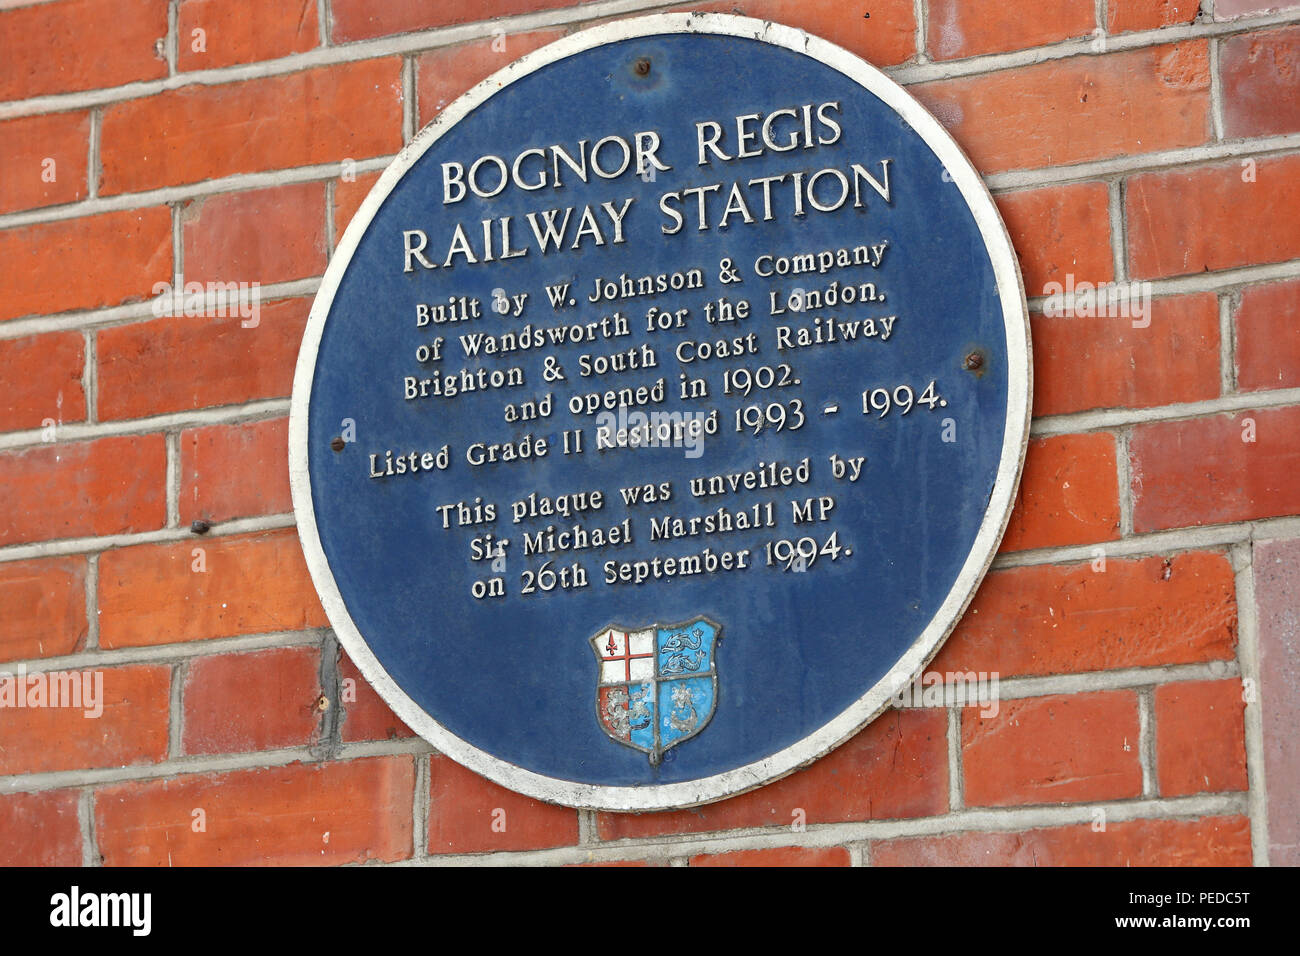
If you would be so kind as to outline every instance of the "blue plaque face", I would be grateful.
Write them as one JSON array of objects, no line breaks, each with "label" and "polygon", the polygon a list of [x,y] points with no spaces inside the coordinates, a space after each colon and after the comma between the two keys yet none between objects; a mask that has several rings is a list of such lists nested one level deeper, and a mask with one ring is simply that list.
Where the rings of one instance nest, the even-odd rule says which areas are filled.
[{"label": "blue plaque face", "polygon": [[730,16],[681,14],[624,21],[569,37],[514,63],[447,108],[388,168],[345,233],[316,299],[298,363],[291,419],[291,477],[300,534],[316,585],[343,646],[396,712],[435,747],[501,784],[546,800],[590,808],[640,810],[697,804],[753,788],[817,759],[875,717],[936,652],[982,578],[1004,528],[1022,463],[1029,416],[1029,348],[1024,297],[1009,240],[980,178],[937,122],[901,89],[854,55],[791,28]]}]

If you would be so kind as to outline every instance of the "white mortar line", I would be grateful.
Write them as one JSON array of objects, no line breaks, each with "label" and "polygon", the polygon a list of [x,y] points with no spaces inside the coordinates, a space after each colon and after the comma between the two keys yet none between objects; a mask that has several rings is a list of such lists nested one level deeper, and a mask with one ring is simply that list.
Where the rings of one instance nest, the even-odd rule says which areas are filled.
[{"label": "white mortar line", "polygon": [[[184,540],[194,540],[195,536],[189,529],[165,528],[152,531],[17,544],[0,548],[0,562],[25,560],[35,558],[103,551],[140,544],[173,543]],[[237,519],[213,525],[210,534],[214,537],[283,529],[295,527],[294,517],[291,513]]]},{"label": "white mortar line", "polygon": [[100,139],[102,127],[102,111],[98,109],[92,109],[89,114],[90,120],[90,127],[88,139],[87,172],[87,199],[94,200],[98,195],[98,181],[100,177]]},{"label": "white mortar line", "polygon": [[1220,73],[1220,40],[1216,37],[1211,37],[1208,42],[1209,56],[1211,117],[1213,136],[1215,140],[1223,140],[1225,136],[1225,131],[1222,84]]},{"label": "white mortar line", "polygon": [[[904,65],[883,70],[896,82],[907,85],[993,73],[1078,56],[1096,56],[1092,47],[1095,37],[1075,39],[1028,49],[910,66]],[[1195,22],[1106,36],[1106,55],[1203,38],[1228,36],[1300,21],[1300,9],[1282,11],[1220,22]]]},{"label": "white mortar line", "polygon": [[192,640],[169,644],[106,649],[88,648],[84,651],[62,656],[0,662],[0,673],[12,673],[21,668],[28,674],[118,667],[143,664],[166,664],[200,657],[288,647],[317,646],[328,629],[308,628],[302,630],[246,634],[230,637]]},{"label": "white mortar line", "polygon": [[931,61],[927,51],[928,41],[928,0],[914,0],[915,38],[916,64],[923,64]]},{"label": "white mortar line", "polygon": [[[967,810],[938,817],[813,825],[796,839],[783,829],[750,829],[712,833],[688,834],[610,841],[597,846],[572,846],[547,850],[437,855],[416,863],[427,865],[466,866],[543,866],[570,863],[636,860],[659,862],[696,855],[782,847],[815,848],[843,846],[861,842],[973,832],[1012,832],[1092,823],[1094,809],[1103,808],[1108,823],[1169,819],[1193,820],[1207,816],[1239,815],[1244,810],[1244,794],[1227,794],[1160,800],[1140,800],[1060,806]],[[401,861],[398,866],[411,865],[413,861]]]},{"label": "white mortar line", "polygon": [[86,411],[85,424],[92,425],[97,422],[97,354],[96,341],[93,331],[83,329],[83,357],[82,384]]},{"label": "white mortar line", "polygon": [[337,243],[335,219],[337,179],[331,178],[325,181],[325,222],[327,258],[332,258]]},{"label": "white mortar line", "polygon": [[188,661],[179,661],[171,668],[170,677],[168,751],[168,759],[174,760],[183,756],[183,719],[183,691],[188,672]]},{"label": "white mortar line", "polygon": [[1115,431],[1116,474],[1121,538],[1133,535],[1133,503],[1131,464],[1129,447],[1131,435],[1131,428],[1120,428]]},{"label": "white mortar line", "polygon": [[165,57],[167,65],[169,77],[176,77],[179,52],[179,0],[168,0],[167,7],[167,33],[164,42]]},{"label": "white mortar line", "polygon": [[1112,264],[1115,281],[1121,282],[1127,281],[1128,275],[1127,263],[1126,222],[1124,203],[1124,183],[1122,178],[1114,178],[1108,182],[1108,212],[1110,243],[1112,252]]},{"label": "white mortar line", "polygon": [[[188,411],[176,412],[145,418],[116,420],[105,422],[75,423],[58,427],[59,442],[74,442],[114,436],[154,434],[162,431],[220,424],[231,424],[272,419],[287,415],[290,403],[288,399],[268,399],[246,404],[227,406],[211,406]],[[40,429],[28,430],[0,434],[0,450],[10,450],[42,445]]]},{"label": "white mortar line", "polygon": [[401,76],[403,93],[402,114],[402,136],[404,144],[409,144],[414,137],[418,127],[418,121],[415,112],[416,91],[415,76],[415,65],[413,56],[408,55],[403,58]]},{"label": "white mortar line", "polygon": [[428,753],[416,754],[415,761],[416,774],[414,783],[412,833],[413,838],[412,859],[419,860],[428,856],[429,834],[431,770],[431,759]]},{"label": "white mortar line", "polygon": [[1183,166],[1211,164],[1218,161],[1248,156],[1264,157],[1300,148],[1300,132],[1283,135],[1209,143],[1191,147],[1183,147],[1081,162],[1073,164],[988,173],[983,177],[990,189],[996,193],[1042,186],[1097,180],[1112,176],[1165,171]]},{"label": "white mortar line", "polygon": [[1235,361],[1236,352],[1234,313],[1239,301],[1240,292],[1224,292],[1219,295],[1218,304],[1219,312],[1221,394],[1226,395],[1236,392],[1237,387]]},{"label": "white mortar line", "polygon": [[1233,554],[1236,576],[1236,595],[1238,611],[1238,635],[1237,654],[1243,686],[1253,686],[1254,694],[1246,694],[1244,719],[1245,723],[1245,741],[1253,863],[1257,866],[1269,866],[1268,810],[1262,712],[1258,639],[1258,619],[1253,568],[1253,540],[1234,545]]},{"label": "white mortar line", "polygon": [[[248,191],[283,185],[293,185],[339,178],[343,169],[343,161],[238,174],[176,186],[170,186],[139,192],[116,194],[109,197],[97,197],[76,203],[16,212],[0,216],[0,229],[5,229],[85,217],[111,212],[133,210],[178,203],[225,193]],[[395,156],[387,155],[354,161],[355,169],[358,173],[383,170]]]},{"label": "white mortar line", "polygon": [[184,72],[161,80],[137,81],[110,88],[82,92],[53,94],[0,103],[0,119],[64,111],[151,96],[163,92],[191,86],[210,86],[283,75],[308,69],[419,52],[486,38],[503,29],[508,33],[529,32],[553,26],[563,26],[682,4],[682,0],[607,0],[491,20],[485,20],[351,42],[336,47],[331,33],[331,45],[258,63]]},{"label": "white mortar line", "polygon": [[1083,433],[1100,430],[1111,430],[1137,424],[1174,421],[1248,409],[1263,409],[1300,404],[1300,387],[1257,392],[1232,394],[1220,398],[1141,409],[1121,409],[1090,411],[1046,417],[1034,420],[1031,426],[1031,436],[1038,437]]},{"label": "white mortar line", "polygon": [[962,768],[961,731],[961,706],[955,705],[948,708],[947,721],[947,745],[949,788],[949,812],[964,810],[964,785]]},{"label": "white mortar line", "polygon": [[179,436],[175,429],[165,433],[165,443],[167,459],[166,478],[166,527],[177,528],[179,524],[179,498],[181,482]]},{"label": "white mortar line", "polygon": [[98,582],[99,578],[99,569],[98,554],[88,554],[87,559],[84,586],[84,600],[87,630],[83,653],[76,656],[89,657],[99,648]]},{"label": "white mortar line", "polygon": [[317,0],[318,32],[318,48],[324,48],[330,46],[330,36],[332,28],[332,13],[329,0]]},{"label": "white mortar line", "polygon": [[1139,731],[1138,754],[1142,777],[1142,795],[1149,798],[1157,796],[1156,779],[1154,724],[1154,705],[1152,688],[1147,686],[1139,689],[1138,698]]},{"label": "white mortar line", "polygon": [[93,791],[90,787],[79,789],[77,796],[77,806],[78,822],[81,839],[81,867],[92,867],[100,865],[100,861],[94,833]]}]

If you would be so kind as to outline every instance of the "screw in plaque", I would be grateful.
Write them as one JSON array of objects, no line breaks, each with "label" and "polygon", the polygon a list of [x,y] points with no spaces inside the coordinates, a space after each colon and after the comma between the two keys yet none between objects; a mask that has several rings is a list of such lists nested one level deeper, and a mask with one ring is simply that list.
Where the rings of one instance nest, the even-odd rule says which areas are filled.
[{"label": "screw in plaque", "polygon": [[649,58],[645,57],[640,57],[633,63],[633,70],[636,75],[643,77],[648,76],[651,71],[651,62]]},{"label": "screw in plaque", "polygon": [[336,452],[340,452],[344,449],[346,442],[342,436],[335,436],[330,442],[331,449]]},{"label": "screw in plaque", "polygon": [[963,368],[968,371],[979,373],[983,370],[985,363],[985,356],[982,350],[976,350],[972,351],[966,355],[963,361]]}]

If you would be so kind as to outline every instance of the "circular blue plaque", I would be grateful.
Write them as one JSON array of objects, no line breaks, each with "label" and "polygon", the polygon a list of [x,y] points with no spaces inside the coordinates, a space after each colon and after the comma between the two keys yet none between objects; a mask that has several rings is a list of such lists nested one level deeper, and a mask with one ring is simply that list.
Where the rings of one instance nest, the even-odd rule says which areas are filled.
[{"label": "circular blue plaque", "polygon": [[439,750],[501,784],[545,800],[592,809],[645,810],[698,804],[757,787],[820,757],[877,715],[938,650],[990,564],[1012,505],[1029,426],[1030,360],[1025,297],[1008,235],[979,176],[941,126],[901,88],[852,54],[793,28],[726,15],[671,14],[623,21],[575,34],[516,61],[446,108],[387,168],[343,236],[313,307],[297,365],[290,426],[291,482],[300,536],[313,579],[342,645],[397,714]]}]

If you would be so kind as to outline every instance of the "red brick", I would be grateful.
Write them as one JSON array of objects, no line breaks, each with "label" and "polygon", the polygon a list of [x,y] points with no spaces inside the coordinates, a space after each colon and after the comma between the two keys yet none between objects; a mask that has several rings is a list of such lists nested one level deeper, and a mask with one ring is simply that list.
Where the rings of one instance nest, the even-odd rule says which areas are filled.
[{"label": "red brick", "polygon": [[1300,257],[1300,154],[1277,159],[1248,159],[1194,169],[1145,174],[1130,179],[1126,190],[1130,271],[1135,278],[1154,278],[1270,263]]},{"label": "red brick", "polygon": [[726,852],[717,854],[703,854],[690,857],[689,865],[693,867],[845,867],[850,865],[849,852],[841,847],[818,848],[780,847]]},{"label": "red brick", "polygon": [[109,87],[167,76],[167,65],[157,44],[167,36],[167,5],[153,0],[67,0],[57,3],[47,3],[0,12],[0,49],[5,52],[6,68],[0,75],[0,100],[14,100],[43,95]]},{"label": "red brick", "polygon": [[929,0],[927,49],[933,58],[940,60],[1023,49],[1092,34],[1096,26],[1095,5],[1087,0],[965,0]]},{"label": "red brick", "polygon": [[0,564],[0,661],[63,656],[82,649],[87,632],[85,597],[86,561],[81,557],[64,557]]},{"label": "red brick", "polygon": [[1119,537],[1119,511],[1115,446],[1113,436],[1103,433],[1056,436],[1030,442],[1014,509],[1001,545],[1004,552],[1037,548],[1105,541]]},{"label": "red brick", "polygon": [[647,814],[599,814],[599,835],[606,840],[755,827],[787,827],[801,820],[796,811],[802,811],[804,824],[921,817],[944,813],[948,808],[946,713],[941,710],[889,710],[856,736],[809,767],[755,791],[694,809]]},{"label": "red brick", "polygon": [[163,435],[107,437],[74,444],[61,444],[0,453],[0,485],[12,490],[0,498],[0,544],[146,531],[162,527],[166,518],[166,454]]},{"label": "red brick", "polygon": [[169,317],[105,329],[97,333],[98,413],[103,420],[131,418],[287,396],[291,393],[294,366],[312,300],[301,298],[260,305],[255,326],[251,317]]},{"label": "red brick", "polygon": [[871,866],[1248,866],[1251,862],[1249,820],[1244,817],[1221,817],[1196,820],[1140,820],[1105,824],[1105,830],[1094,830],[1091,825],[1077,825],[1016,832],[977,833],[972,832],[884,841],[870,845]]},{"label": "red brick", "polygon": [[1002,701],[997,716],[983,717],[979,706],[962,709],[962,752],[965,802],[970,806],[1001,806],[1134,798],[1142,793],[1142,773],[1139,758],[1138,700],[1134,691],[1120,690]]},{"label": "red brick", "polygon": [[915,6],[908,0],[881,0],[871,5],[869,18],[847,10],[841,0],[721,0],[713,3],[697,3],[671,8],[675,11],[693,10],[741,15],[761,20],[769,20],[804,30],[850,51],[877,66],[896,65],[912,59],[916,52]]},{"label": "red brick", "polygon": [[[267,4],[253,0],[181,0],[178,18],[178,47],[177,68],[181,71],[200,70],[273,59],[311,50],[320,43],[320,33],[317,20],[317,0],[299,0],[295,2]],[[194,30],[203,30],[201,43]]]},{"label": "red brick", "polygon": [[[6,707],[0,726],[0,775],[40,773],[123,766],[160,761],[167,756],[170,667],[141,665],[102,669],[62,672],[82,690],[89,674],[92,693],[97,695],[92,707],[81,697],[82,707],[47,706],[57,690],[49,687],[45,707]],[[29,674],[27,691],[29,704],[36,674]],[[53,678],[44,678],[39,686],[46,687]],[[66,685],[60,693],[73,693]],[[99,717],[92,716],[102,707]]]},{"label": "red brick", "polygon": [[0,341],[0,382],[5,382],[6,400],[0,411],[0,430],[40,429],[48,420],[58,424],[84,420],[86,411],[85,393],[82,382],[84,359],[84,338],[79,332],[61,332]]},{"label": "red brick", "polygon": [[1246,765],[1243,686],[1239,679],[1168,684],[1155,688],[1154,703],[1157,784],[1161,796],[1179,796],[1207,792],[1246,790],[1248,786]]},{"label": "red brick", "polygon": [[313,765],[293,764],[283,767],[187,776],[177,779],[129,783],[101,789],[95,795],[96,837],[106,866],[182,866],[317,865],[402,860],[411,856],[413,803],[415,773],[412,757],[398,756]]},{"label": "red brick", "polygon": [[378,4],[365,0],[331,0],[332,25],[332,41],[338,43],[410,32],[448,25],[491,19],[565,7],[581,7],[572,0],[444,0],[436,4],[418,0],[391,0]]},{"label": "red brick", "polygon": [[[1215,398],[1220,395],[1218,299],[1213,293],[1204,294],[1149,300],[1150,312],[1141,319],[1119,315],[1108,317],[1035,315],[1031,316],[1034,366],[1034,414],[1040,417],[1099,408],[1143,408]],[[1149,327],[1135,327],[1135,323],[1149,323]]]},{"label": "red brick", "polygon": [[410,738],[415,734],[392,711],[361,673],[357,667],[345,653],[340,650],[339,673],[341,684],[341,701],[335,701],[334,706],[343,706],[342,741],[347,742]]},{"label": "red brick", "polygon": [[[1135,426],[1130,441],[1134,528],[1138,532],[1296,514],[1300,508],[1300,406]],[[1249,434],[1249,420],[1254,421],[1255,441],[1243,441]]]},{"label": "red brick", "polygon": [[376,172],[357,175],[352,181],[340,179],[336,182],[334,192],[334,232],[336,245],[341,240],[346,229],[367,195],[378,180],[381,173]]},{"label": "red brick", "polygon": [[[401,58],[391,57],[322,67],[296,73],[215,86],[195,85],[106,106],[103,115],[101,155],[101,194],[106,195],[202,181],[242,173],[365,158],[395,153],[401,146]],[[158,130],[167,130],[166,138],[159,138]]]},{"label": "red brick", "polygon": [[82,859],[82,843],[77,808],[79,794],[72,790],[0,795],[0,831],[6,835],[0,843],[0,867],[58,866],[80,866]]},{"label": "red brick", "polygon": [[[189,539],[174,543],[141,545],[105,552],[99,562],[100,646],[106,648],[154,645],[269,632],[294,631],[325,626],[327,622],[313,588],[293,530],[225,538]],[[193,570],[201,564],[207,571]]]},{"label": "red brick", "polygon": [[435,754],[430,757],[429,853],[468,853],[536,849],[577,844],[578,838],[577,811],[541,802],[502,788],[441,755]]},{"label": "red brick", "polygon": [[269,188],[247,192],[222,194],[187,203],[183,216],[185,281],[268,284],[321,275],[326,265],[325,214],[325,183],[316,182]]},{"label": "red brick", "polygon": [[1211,135],[1207,42],[1198,40],[1177,44],[1101,55],[1074,57],[981,76],[938,81],[908,88],[946,125],[983,173],[1069,164],[1205,143]]},{"label": "red brick", "polygon": [[1247,288],[1234,315],[1235,329],[1235,350],[1237,385],[1241,391],[1296,387],[1300,385],[1300,330],[1297,326],[1296,316],[1300,315],[1300,279]]},{"label": "red brick", "polygon": [[526,54],[564,36],[566,31],[562,27],[502,36],[495,36],[431,50],[416,59],[417,102],[419,109],[419,125],[426,125],[448,104],[484,79]]},{"label": "red brick", "polygon": [[292,510],[287,463],[288,419],[281,419],[233,425],[219,425],[183,431],[180,438],[181,468],[180,478],[179,515],[182,525],[201,518],[211,523],[255,515],[286,513]]},{"label": "red brick", "polygon": [[286,647],[248,653],[201,657],[189,663],[183,686],[183,749],[186,754],[212,754],[264,750],[312,744],[320,724],[320,654],[316,647]]},{"label": "red brick", "polygon": [[107,213],[86,218],[34,224],[0,231],[0,260],[7,264],[0,272],[0,319],[118,305],[151,297],[156,283],[169,280],[172,270],[171,214],[163,207]]},{"label": "red brick", "polygon": [[1273,10],[1289,9],[1298,5],[1293,0],[1215,0],[1214,15],[1216,20],[1228,20],[1247,15]]},{"label": "red brick", "polygon": [[998,672],[1002,677],[1075,673],[1234,659],[1237,621],[1234,574],[1225,554],[1194,552],[1184,554],[1140,559],[1107,558],[1103,567],[1093,562],[1070,566],[1033,566],[993,571],[987,575],[966,614],[928,670],[936,672]]},{"label": "red brick", "polygon": [[90,120],[88,112],[71,112],[26,117],[0,122],[0,167],[6,171],[0,182],[0,213],[74,202],[87,196],[87,169]]},{"label": "red brick", "polygon": [[1068,276],[1073,276],[1076,283],[1110,281],[1113,277],[1107,186],[1103,183],[1084,183],[1003,194],[997,197],[998,205],[1018,254],[1027,295],[1031,297],[1046,294],[1045,287],[1048,282],[1066,283]]},{"label": "red brick", "polygon": [[1107,32],[1111,34],[1154,29],[1177,24],[1191,24],[1199,13],[1199,0],[1108,0],[1107,13]]},{"label": "red brick", "polygon": [[1273,30],[1248,33],[1226,38],[1220,48],[1220,70],[1223,87],[1224,134],[1229,138],[1278,135],[1300,131],[1300,98],[1297,94],[1297,86],[1300,82],[1300,26],[1289,26]]},{"label": "red brick", "polygon": [[1258,542],[1254,545],[1253,566],[1258,623],[1259,682],[1256,690],[1262,727],[1268,821],[1268,859],[1272,866],[1300,866],[1300,742],[1295,731],[1300,724],[1300,696],[1294,692],[1300,685],[1300,629],[1297,625],[1296,595],[1300,593],[1300,540]]}]

